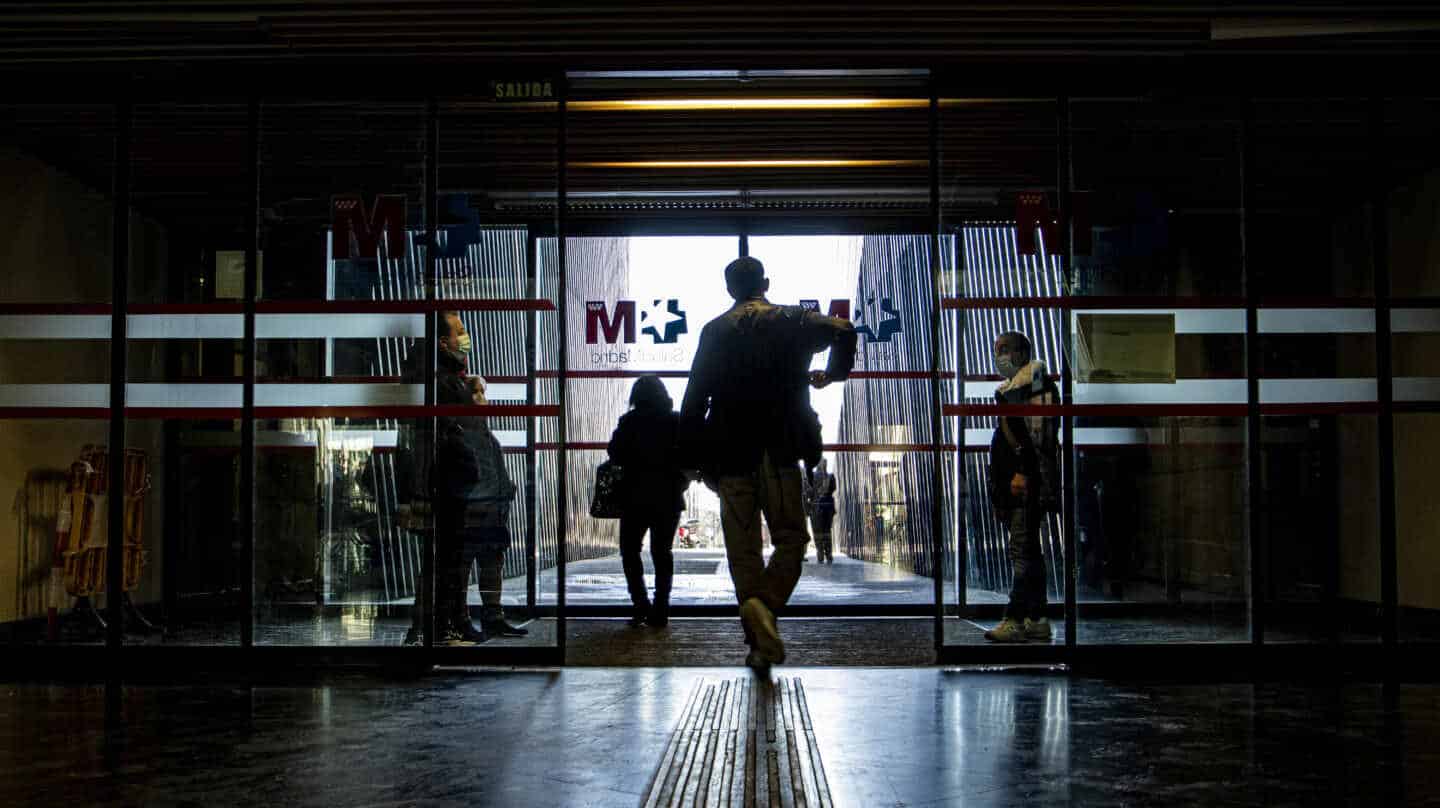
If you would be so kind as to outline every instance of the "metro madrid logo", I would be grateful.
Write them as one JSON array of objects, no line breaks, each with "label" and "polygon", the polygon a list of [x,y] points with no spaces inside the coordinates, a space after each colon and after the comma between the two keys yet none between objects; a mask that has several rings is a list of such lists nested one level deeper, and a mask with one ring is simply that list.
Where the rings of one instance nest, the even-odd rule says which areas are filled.
[{"label": "metro madrid logo", "polygon": [[[586,301],[586,341],[588,345],[621,343],[634,345],[637,341],[637,300],[616,301],[612,312],[603,301]],[[677,299],[656,299],[639,311],[639,334],[649,336],[655,344],[676,344],[681,335],[688,333],[687,315]]]}]

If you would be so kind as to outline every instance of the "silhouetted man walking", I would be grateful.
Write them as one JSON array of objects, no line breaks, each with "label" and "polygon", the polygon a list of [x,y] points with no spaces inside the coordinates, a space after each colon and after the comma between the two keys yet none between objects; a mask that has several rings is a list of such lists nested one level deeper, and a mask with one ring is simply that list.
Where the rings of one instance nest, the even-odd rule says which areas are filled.
[{"label": "silhouetted man walking", "polygon": [[[847,378],[853,366],[857,337],[852,323],[794,306],[776,306],[764,299],[770,285],[760,261],[745,256],[725,267],[726,286],[736,305],[703,328],[681,411],[682,442],[689,448],[708,485],[718,490],[728,560],[750,652],[746,663],[759,670],[784,661],[785,654],[773,613],[787,603],[798,581],[809,537],[805,522],[800,461],[812,467],[821,457],[820,425],[809,401],[809,385],[818,389]],[[763,561],[760,517],[763,513],[775,549],[768,565]],[[807,372],[813,355],[832,348],[826,371]]]}]

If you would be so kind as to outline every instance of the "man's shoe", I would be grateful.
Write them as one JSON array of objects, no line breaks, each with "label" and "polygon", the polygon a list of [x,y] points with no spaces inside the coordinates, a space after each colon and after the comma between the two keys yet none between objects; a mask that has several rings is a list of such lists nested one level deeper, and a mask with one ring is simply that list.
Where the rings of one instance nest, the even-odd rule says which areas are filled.
[{"label": "man's shoe", "polygon": [[528,629],[513,625],[502,618],[484,621],[482,625],[485,631],[490,635],[505,638],[511,638],[528,636]]},{"label": "man's shoe", "polygon": [[747,655],[745,663],[748,667],[752,668],[757,674],[767,675],[771,667],[769,661],[759,654],[752,650]]},{"label": "man's shoe", "polygon": [[1026,643],[1026,635],[1024,624],[1019,620],[1011,618],[1006,618],[997,627],[985,632],[984,637],[989,641],[999,643]]},{"label": "man's shoe", "polygon": [[784,663],[785,655],[784,645],[779,635],[774,615],[767,605],[758,598],[752,598],[746,600],[740,609],[742,621],[753,640],[753,653],[758,655],[771,665]]},{"label": "man's shoe", "polygon": [[651,607],[645,621],[648,625],[654,628],[663,628],[667,626],[668,622],[668,603],[656,601]]},{"label": "man's shoe", "polygon": [[1037,620],[1025,619],[1023,626],[1025,637],[1029,640],[1035,640],[1048,642],[1052,640],[1053,634],[1051,625],[1047,618],[1042,617]]}]

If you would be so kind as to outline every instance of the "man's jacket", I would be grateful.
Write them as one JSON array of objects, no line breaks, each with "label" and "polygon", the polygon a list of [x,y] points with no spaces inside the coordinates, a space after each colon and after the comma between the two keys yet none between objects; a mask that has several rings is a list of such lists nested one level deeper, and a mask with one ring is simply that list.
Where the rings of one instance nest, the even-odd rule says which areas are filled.
[{"label": "man's jacket", "polygon": [[794,306],[777,306],[760,297],[736,303],[729,311],[706,324],[702,331],[681,410],[681,437],[688,463],[714,476],[747,474],[758,468],[766,451],[777,466],[792,465],[800,459],[813,466],[820,458],[821,439],[818,418],[810,406],[808,375],[812,355],[830,349],[827,372],[832,380],[846,380],[854,363],[857,335],[851,322]]},{"label": "man's jacket", "polygon": [[[1004,515],[1019,507],[1027,506],[1050,512],[1058,512],[1060,501],[1058,415],[1003,415],[991,441],[989,460],[989,491],[992,505]],[[1037,360],[1030,363],[997,389],[995,396],[997,403],[1008,405],[1054,405],[1060,403],[1060,395],[1053,381],[1048,378],[1045,364]],[[1010,484],[1016,473],[1027,477],[1028,501],[1012,494]]]}]

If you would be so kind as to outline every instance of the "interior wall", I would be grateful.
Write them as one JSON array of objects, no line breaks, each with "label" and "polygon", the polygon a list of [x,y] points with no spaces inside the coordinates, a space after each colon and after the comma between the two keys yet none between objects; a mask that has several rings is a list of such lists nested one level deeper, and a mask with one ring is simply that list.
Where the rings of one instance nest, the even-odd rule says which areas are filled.
[{"label": "interior wall", "polygon": [[[103,302],[109,300],[112,263],[110,257],[112,207],[108,196],[17,150],[0,147],[0,217],[8,230],[0,244],[0,302]],[[26,498],[27,482],[48,474],[62,477],[85,443],[105,443],[109,432],[107,420],[0,419],[0,504],[7,506],[8,517],[0,523],[0,623],[43,614],[47,597],[33,588],[44,586],[52,553],[55,504]],[[72,342],[64,346],[63,362],[41,342],[0,341],[0,382],[40,380],[47,383],[103,381],[108,374],[108,344],[101,341]]]}]

